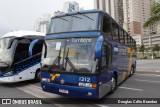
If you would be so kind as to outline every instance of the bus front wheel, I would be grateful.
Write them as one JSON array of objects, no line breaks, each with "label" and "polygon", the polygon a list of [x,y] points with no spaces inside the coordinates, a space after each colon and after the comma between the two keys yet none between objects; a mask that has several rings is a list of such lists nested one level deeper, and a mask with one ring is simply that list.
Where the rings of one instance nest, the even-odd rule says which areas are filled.
[{"label": "bus front wheel", "polygon": [[36,72],[35,77],[35,81],[40,82],[41,80],[41,74],[39,68]]},{"label": "bus front wheel", "polygon": [[115,75],[114,75],[111,80],[111,89],[110,93],[112,93],[116,90],[117,86],[117,80]]}]

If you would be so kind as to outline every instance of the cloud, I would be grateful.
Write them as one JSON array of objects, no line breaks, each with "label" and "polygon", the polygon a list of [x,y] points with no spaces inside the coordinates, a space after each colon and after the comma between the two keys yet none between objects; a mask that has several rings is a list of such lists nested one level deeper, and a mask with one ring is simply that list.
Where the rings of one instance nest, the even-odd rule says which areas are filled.
[{"label": "cloud", "polygon": [[0,36],[4,35],[5,33],[10,32],[12,28],[11,27],[7,21],[1,17],[0,18]]}]

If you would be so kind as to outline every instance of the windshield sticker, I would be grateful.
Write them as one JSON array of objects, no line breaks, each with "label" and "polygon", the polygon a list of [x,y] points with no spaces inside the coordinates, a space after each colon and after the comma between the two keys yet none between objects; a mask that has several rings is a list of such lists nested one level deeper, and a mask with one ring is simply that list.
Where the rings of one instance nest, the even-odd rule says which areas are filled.
[{"label": "windshield sticker", "polygon": [[60,50],[61,46],[61,42],[56,42],[56,50]]},{"label": "windshield sticker", "polygon": [[114,47],[114,52],[118,52],[119,51],[117,47]]},{"label": "windshield sticker", "polygon": [[79,39],[72,38],[72,42],[77,43],[83,42],[82,43],[92,42],[92,39],[83,38]]},{"label": "windshield sticker", "polygon": [[75,57],[76,53],[77,54],[75,49],[70,49],[69,54],[68,52],[68,57]]}]

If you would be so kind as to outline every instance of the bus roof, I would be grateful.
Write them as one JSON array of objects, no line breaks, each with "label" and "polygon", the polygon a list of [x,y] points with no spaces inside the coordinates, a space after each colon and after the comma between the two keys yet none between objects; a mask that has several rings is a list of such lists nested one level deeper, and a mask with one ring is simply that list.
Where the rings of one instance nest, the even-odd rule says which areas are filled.
[{"label": "bus roof", "polygon": [[0,38],[11,37],[23,37],[26,36],[24,37],[29,36],[34,36],[32,37],[37,36],[45,36],[45,33],[38,32],[32,31],[22,30],[18,30],[20,31],[16,31],[10,32],[0,37]]},{"label": "bus roof", "polygon": [[65,13],[58,15],[57,15],[51,18],[61,17],[69,15],[81,14],[90,13],[102,13],[107,14],[107,13],[101,10],[95,9],[93,10],[85,10],[72,12]]}]

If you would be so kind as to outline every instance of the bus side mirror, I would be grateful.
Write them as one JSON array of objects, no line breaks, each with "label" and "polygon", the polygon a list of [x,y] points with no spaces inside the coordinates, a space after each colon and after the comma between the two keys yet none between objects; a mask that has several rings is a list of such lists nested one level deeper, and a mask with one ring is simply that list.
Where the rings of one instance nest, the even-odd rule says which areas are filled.
[{"label": "bus side mirror", "polygon": [[96,42],[95,49],[95,59],[101,59],[102,55],[102,50],[103,40],[103,36],[102,36],[98,37],[98,38]]},{"label": "bus side mirror", "polygon": [[9,42],[8,47],[7,45],[7,49],[10,49],[13,43],[13,41],[16,39],[11,39]]},{"label": "bus side mirror", "polygon": [[47,45],[44,39],[42,41],[45,49],[44,52],[44,58],[46,58],[47,54]]},{"label": "bus side mirror", "polygon": [[14,40],[18,40],[18,41],[26,38],[22,37],[16,37],[18,38],[14,38],[10,40],[8,45],[7,48],[8,49],[10,49],[12,45]]},{"label": "bus side mirror", "polygon": [[101,42],[97,42],[96,44],[95,51],[95,59],[101,59],[102,55],[102,49]]}]

